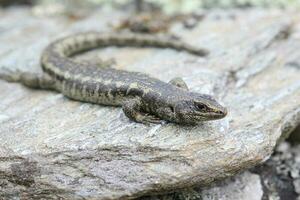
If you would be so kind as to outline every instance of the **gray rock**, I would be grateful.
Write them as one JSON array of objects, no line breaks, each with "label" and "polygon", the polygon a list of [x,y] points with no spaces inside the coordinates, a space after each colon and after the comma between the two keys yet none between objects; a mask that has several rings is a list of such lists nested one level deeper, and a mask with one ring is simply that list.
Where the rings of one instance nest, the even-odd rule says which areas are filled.
[{"label": "gray rock", "polygon": [[294,182],[295,191],[299,194],[300,194],[300,179],[296,179]]},{"label": "gray rock", "polygon": [[[96,199],[108,199],[131,198],[154,193],[162,193],[196,185],[206,185],[212,182],[232,175],[265,161],[271,154],[278,141],[286,137],[300,123],[300,71],[296,64],[300,56],[299,47],[300,27],[297,21],[299,14],[289,12],[256,10],[238,11],[228,13],[235,18],[214,17],[214,15],[222,16],[226,14],[210,13],[194,30],[184,30],[180,24],[175,24],[170,31],[193,45],[206,47],[212,52],[209,58],[200,58],[171,50],[123,48],[119,50],[114,47],[86,53],[78,58],[100,56],[106,59],[115,58],[118,63],[117,68],[144,72],[166,81],[176,76],[182,76],[193,91],[212,94],[229,108],[229,116],[222,120],[206,122],[194,127],[185,127],[173,124],[147,126],[129,121],[119,108],[107,107],[72,101],[55,92],[31,90],[16,83],[0,82],[0,197],[4,199],[18,198],[77,199],[91,198]],[[42,50],[53,39],[75,32],[89,30],[110,31],[107,23],[111,22],[112,11],[94,11],[90,16],[77,21],[73,19],[60,17],[54,18],[36,17],[27,9],[11,9],[1,12],[0,31],[0,66],[16,70],[40,72],[39,57]],[[114,11],[114,21],[127,14]],[[255,176],[249,180],[256,182]]]},{"label": "gray rock", "polygon": [[246,172],[238,176],[233,180],[228,180],[219,185],[202,191],[201,194],[203,200],[211,200],[216,199],[231,200],[235,199],[244,200],[261,200],[263,195],[263,191],[259,175],[248,173],[250,172]]},{"label": "gray rock", "polygon": [[[253,200],[271,200],[275,199],[282,200],[295,200],[300,197],[300,182],[298,177],[300,174],[300,166],[297,159],[300,154],[300,145],[292,145],[286,142],[283,142],[276,147],[275,152],[267,162],[235,176],[215,183],[207,187],[196,187],[177,191],[167,195],[161,195],[139,198],[142,200],[176,200],[195,199],[200,200],[209,199],[215,199],[244,200],[248,199]],[[298,175],[296,178],[292,175],[293,173]]]},{"label": "gray rock", "polygon": [[300,149],[300,145],[292,146],[290,143],[284,142],[279,144],[271,158],[267,162],[262,165],[255,168],[250,171],[259,175],[261,180],[262,187],[264,192],[263,199],[277,199],[281,200],[290,199],[297,199],[300,194],[298,191],[297,181],[300,174],[300,168],[297,162],[297,158],[300,154],[299,147]]}]

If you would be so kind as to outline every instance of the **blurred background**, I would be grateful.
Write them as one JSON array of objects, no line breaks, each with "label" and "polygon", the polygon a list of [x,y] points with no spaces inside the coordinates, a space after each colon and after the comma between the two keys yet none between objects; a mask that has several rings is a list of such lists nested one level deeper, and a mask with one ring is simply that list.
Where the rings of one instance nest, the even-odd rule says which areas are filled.
[{"label": "blurred background", "polygon": [[124,19],[116,24],[110,24],[116,30],[129,30],[134,32],[147,33],[152,33],[167,32],[170,26],[174,22],[182,22],[185,28],[191,29],[197,25],[209,10],[249,9],[254,7],[257,8],[273,8],[285,10],[298,10],[300,7],[300,0],[187,0],[105,0],[24,0],[0,0],[0,9],[2,6],[2,10],[17,6],[26,6],[31,8],[32,14],[38,17],[48,16],[53,17],[62,16],[67,17],[72,20],[78,20],[86,17],[93,12],[112,11],[111,17],[114,19],[114,15],[116,10],[124,11],[130,15],[122,18]]},{"label": "blurred background", "polygon": [[68,9],[80,8],[91,9],[99,7],[114,8],[120,8],[124,9],[134,7],[137,11],[141,11],[146,10],[150,8],[159,8],[167,13],[171,13],[178,12],[183,13],[192,12],[201,8],[205,9],[220,8],[240,8],[259,7],[270,8],[268,7],[287,8],[300,8],[300,0],[187,0],[122,0],[58,0],[0,0],[0,5],[4,7],[19,4],[27,5],[44,6],[52,6],[52,11],[60,11]]}]

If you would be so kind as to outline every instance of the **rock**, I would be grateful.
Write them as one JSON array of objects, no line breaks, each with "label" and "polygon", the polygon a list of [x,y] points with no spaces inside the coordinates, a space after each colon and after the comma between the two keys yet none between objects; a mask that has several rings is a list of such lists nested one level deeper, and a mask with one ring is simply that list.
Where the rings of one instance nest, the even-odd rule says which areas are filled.
[{"label": "rock", "polygon": [[299,150],[300,146],[291,146],[288,142],[283,142],[276,148],[275,152],[272,156],[266,163],[251,170],[254,173],[258,174],[260,177],[264,193],[264,199],[283,199],[281,200],[290,199],[295,199],[300,196],[297,187],[297,181],[300,174],[300,168],[297,162],[297,158],[300,154]]},{"label": "rock", "polygon": [[252,174],[248,172],[246,172],[234,178],[234,180],[228,180],[223,182],[223,183],[208,189],[201,191],[201,195],[203,199],[204,200],[219,199],[230,200],[234,199],[253,200],[261,200],[263,195],[263,191],[259,176],[255,174]]},{"label": "rock", "polygon": [[[298,67],[300,40],[299,14],[290,12],[255,10],[236,10],[224,12],[217,11],[210,13],[194,30],[185,30],[181,24],[174,24],[169,32],[194,45],[207,48],[212,52],[208,58],[198,58],[183,52],[177,52],[172,50],[124,48],[118,49],[114,47],[85,53],[75,59],[93,58],[98,55],[105,59],[114,58],[118,62],[117,68],[135,71],[141,71],[166,81],[177,76],[182,76],[192,91],[212,94],[229,108],[229,116],[222,120],[206,122],[194,127],[188,127],[172,124],[146,126],[129,121],[120,109],[72,101],[55,92],[32,90],[15,83],[0,82],[0,197],[4,199],[20,198],[35,199],[83,199],[87,198],[100,199],[109,199],[132,198],[155,193],[163,193],[196,185],[203,186],[237,173],[261,163],[269,157],[278,141],[286,137],[300,123],[300,71]],[[124,17],[126,13],[114,11],[114,19],[110,19],[112,11],[100,10],[83,19],[36,17],[26,8],[13,8],[1,12],[0,31],[0,66],[16,70],[40,72],[39,59],[42,49],[54,39],[75,32],[90,30],[109,31],[107,23]],[[254,175],[242,180],[253,182],[249,189],[258,188],[256,175]]]},{"label": "rock", "polygon": [[232,178],[229,178],[221,182],[212,185],[211,187],[202,189],[200,188],[192,188],[181,190],[171,194],[165,195],[146,197],[139,198],[139,200],[187,200],[185,199],[194,200],[212,200],[216,199],[229,200],[237,199],[238,200],[262,200],[263,196],[263,187],[261,183],[260,176],[256,174],[251,173],[247,171]]},{"label": "rock", "polygon": [[[300,154],[300,145],[291,146],[288,142],[283,142],[276,148],[275,152],[269,160],[265,163],[235,176],[213,184],[211,186],[203,188],[196,187],[177,191],[167,195],[144,197],[140,198],[140,200],[170,200],[177,199],[175,200],[196,199],[206,200],[215,199],[226,199],[230,200],[235,199],[247,200],[245,199],[255,200],[276,199],[283,200],[289,199],[290,200],[300,198],[300,183],[299,179],[300,171],[299,163],[297,159]],[[292,173],[298,174],[298,177],[292,177]]]}]

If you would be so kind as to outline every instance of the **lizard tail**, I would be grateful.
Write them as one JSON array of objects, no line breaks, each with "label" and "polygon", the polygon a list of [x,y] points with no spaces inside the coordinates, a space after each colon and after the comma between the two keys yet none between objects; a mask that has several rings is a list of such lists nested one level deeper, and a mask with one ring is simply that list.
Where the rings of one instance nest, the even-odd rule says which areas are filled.
[{"label": "lizard tail", "polygon": [[8,82],[20,82],[21,76],[21,75],[20,71],[16,70],[13,70],[3,67],[1,68],[0,69],[0,79],[3,80],[7,81]]}]

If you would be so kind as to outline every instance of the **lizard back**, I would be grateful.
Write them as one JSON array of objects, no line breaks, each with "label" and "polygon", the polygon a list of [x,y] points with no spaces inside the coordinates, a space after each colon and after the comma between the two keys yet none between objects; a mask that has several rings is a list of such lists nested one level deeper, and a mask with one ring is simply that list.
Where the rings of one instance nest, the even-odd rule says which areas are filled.
[{"label": "lizard back", "polygon": [[141,96],[148,92],[156,93],[163,89],[169,90],[174,87],[166,83],[142,73],[136,72],[132,72],[99,66],[94,64],[80,63],[76,62],[70,57],[81,52],[97,48],[101,48],[109,46],[123,46],[146,47],[171,48],[177,50],[183,50],[196,55],[201,56],[207,55],[207,51],[203,49],[198,49],[178,41],[171,39],[148,35],[126,34],[107,34],[95,32],[78,34],[57,40],[49,45],[42,54],[41,63],[43,70],[55,80],[55,88],[70,98],[83,101],[108,105],[121,105],[124,100],[133,96]]}]

